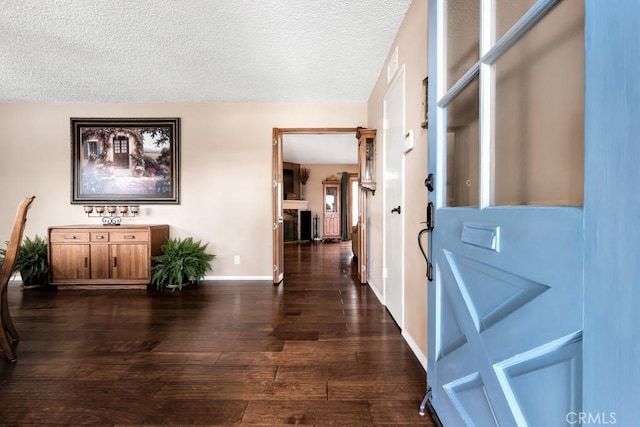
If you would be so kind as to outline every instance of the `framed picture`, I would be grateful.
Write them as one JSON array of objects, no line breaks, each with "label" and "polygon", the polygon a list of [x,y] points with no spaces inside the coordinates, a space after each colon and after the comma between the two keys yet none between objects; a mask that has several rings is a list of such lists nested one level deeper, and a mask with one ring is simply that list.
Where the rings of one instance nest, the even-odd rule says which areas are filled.
[{"label": "framed picture", "polygon": [[179,190],[180,118],[71,118],[71,173],[72,177],[71,192],[71,204],[179,204]]},{"label": "framed picture", "polygon": [[422,119],[421,126],[424,130],[428,128],[428,76],[423,80],[422,97]]}]

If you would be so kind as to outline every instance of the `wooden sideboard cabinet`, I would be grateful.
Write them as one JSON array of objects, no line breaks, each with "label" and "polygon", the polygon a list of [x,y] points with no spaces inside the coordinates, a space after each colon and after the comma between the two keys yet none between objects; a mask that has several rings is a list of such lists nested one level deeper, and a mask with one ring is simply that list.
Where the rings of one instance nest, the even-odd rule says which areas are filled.
[{"label": "wooden sideboard cabinet", "polygon": [[169,225],[133,225],[115,227],[93,226],[56,226],[48,228],[49,264],[50,283],[54,285],[78,285],[149,284],[151,280],[151,257],[160,254],[162,245],[169,236]]}]

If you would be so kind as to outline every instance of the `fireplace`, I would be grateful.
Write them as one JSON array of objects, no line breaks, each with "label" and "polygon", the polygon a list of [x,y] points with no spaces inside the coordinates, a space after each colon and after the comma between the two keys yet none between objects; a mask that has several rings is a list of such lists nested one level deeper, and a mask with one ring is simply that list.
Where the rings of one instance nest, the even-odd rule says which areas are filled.
[{"label": "fireplace", "polygon": [[[283,200],[283,240],[286,242],[290,242],[299,241],[301,238],[301,231],[300,227],[301,225],[300,216],[301,211],[308,211],[309,201],[303,200]],[[302,233],[306,239],[308,233],[304,229]]]},{"label": "fireplace", "polygon": [[295,241],[299,240],[298,227],[299,229],[299,219],[298,210],[290,209],[283,209],[284,235],[284,241]]}]

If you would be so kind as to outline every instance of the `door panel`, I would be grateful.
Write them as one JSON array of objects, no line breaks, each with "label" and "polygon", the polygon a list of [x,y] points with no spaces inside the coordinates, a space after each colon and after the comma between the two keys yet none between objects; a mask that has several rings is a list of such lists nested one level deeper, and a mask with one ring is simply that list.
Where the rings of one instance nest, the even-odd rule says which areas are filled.
[{"label": "door panel", "polygon": [[358,210],[359,208],[358,217],[358,273],[360,284],[368,284],[368,231],[367,222],[368,218],[367,211],[367,195],[368,191],[363,189],[361,186],[358,190],[359,197]]},{"label": "door panel", "polygon": [[90,246],[87,244],[50,244],[51,260],[50,265],[52,266],[51,277],[51,282],[62,281],[72,279],[86,279],[90,277],[89,258],[90,260]]},{"label": "door panel", "polygon": [[103,244],[105,245],[92,244],[90,249],[91,257],[90,255],[91,278],[94,279],[106,279],[110,278],[110,262],[109,245]]},{"label": "door panel", "polygon": [[[572,189],[583,188],[581,166],[578,173],[557,173],[544,177],[544,165],[555,163],[565,150],[573,152],[572,164],[583,164],[582,133],[567,135],[566,128],[581,129],[584,124],[581,107],[540,112],[549,105],[532,94],[536,79],[505,89],[503,79],[525,77],[532,63],[540,67],[546,60],[531,57],[516,71],[496,79],[502,60],[523,46],[533,46],[526,33],[551,16],[557,24],[572,22],[546,50],[561,48],[563,40],[574,39],[575,17],[580,17],[580,2],[566,2],[554,9],[554,1],[540,0],[524,18],[515,20],[516,28],[505,32],[504,48],[491,50],[493,2],[481,0],[482,22],[481,52],[491,52],[470,68],[461,82],[444,82],[437,66],[430,67],[429,91],[438,95],[428,110],[436,115],[430,123],[429,170],[435,174],[436,190],[429,196],[435,207],[435,226],[432,231],[431,252],[435,266],[434,281],[429,284],[428,384],[432,391],[428,401],[444,425],[495,426],[520,426],[567,425],[567,413],[580,412],[582,391],[583,267],[584,230],[581,197],[539,197],[561,187],[564,194],[579,194]],[[440,12],[430,20],[430,64],[435,63],[437,41],[446,18]],[[582,104],[582,84],[557,87],[565,105]],[[455,7],[459,23],[466,7],[470,18],[476,19],[475,3],[448,2]],[[575,69],[576,56],[560,55]],[[431,1],[430,10],[447,7],[441,2]],[[449,93],[437,93],[437,88],[453,87]],[[544,123],[531,121],[536,117],[552,118]],[[499,16],[504,3],[494,3]],[[554,141],[555,149],[548,149],[548,139]],[[547,136],[541,144],[540,131]],[[571,76],[580,82],[580,74]],[[558,62],[546,63],[557,68]],[[555,33],[545,29],[545,36]]]},{"label": "door panel", "polygon": [[[435,312],[435,371],[430,369],[430,385],[442,387],[444,392],[434,404],[443,415],[468,414],[467,425],[486,425],[477,421],[486,418],[486,406],[476,406],[472,398],[466,405],[465,398],[483,391],[489,406],[503,425],[555,425],[569,412],[579,409],[581,352],[582,251],[576,249],[582,242],[582,210],[577,208],[523,209],[515,214],[509,209],[494,208],[487,212],[470,209],[443,209],[438,213],[433,239],[435,252],[437,286],[431,288],[429,298],[438,303],[430,306]],[[553,418],[542,421],[543,414]]]},{"label": "door panel", "polygon": [[[488,212],[470,209],[443,209],[438,216],[433,238],[436,249],[436,276],[439,280],[435,291],[435,316],[439,324],[436,330],[435,362],[437,366],[436,383],[442,385],[446,398],[440,401],[451,413],[468,413],[468,425],[487,425],[477,421],[485,418],[485,406],[475,407],[474,398],[465,403],[465,398],[483,391],[488,405],[505,426],[527,421],[531,425],[557,425],[553,422],[539,423],[532,421],[551,411],[555,417],[579,408],[576,398],[581,392],[579,369],[581,362],[580,345],[582,320],[580,306],[582,295],[582,252],[574,249],[582,240],[581,209],[571,208],[522,209],[515,214],[508,209],[496,208]],[[557,385],[558,372],[566,372],[567,381]],[[549,406],[554,401],[557,407],[553,412]],[[430,384],[435,385],[430,369]],[[489,239],[476,237],[490,235]]]},{"label": "door panel", "polygon": [[404,95],[405,75],[403,66],[391,85],[384,99],[384,121],[385,125],[383,129],[384,166],[384,265],[387,273],[384,279],[384,299],[385,305],[398,325],[402,328],[404,320],[404,287],[403,266],[404,262],[403,225],[404,173],[403,163],[404,123]]},{"label": "door panel", "polygon": [[111,245],[112,278],[117,279],[148,279],[149,269],[148,244],[138,244],[122,245]]},{"label": "door panel", "polygon": [[283,163],[283,150],[282,133],[277,129],[273,129],[272,148],[272,191],[273,245],[273,283],[278,284],[283,280],[284,274],[283,268],[284,264],[284,255],[283,251],[284,241],[284,222],[282,202],[283,198],[283,173],[282,169]]}]

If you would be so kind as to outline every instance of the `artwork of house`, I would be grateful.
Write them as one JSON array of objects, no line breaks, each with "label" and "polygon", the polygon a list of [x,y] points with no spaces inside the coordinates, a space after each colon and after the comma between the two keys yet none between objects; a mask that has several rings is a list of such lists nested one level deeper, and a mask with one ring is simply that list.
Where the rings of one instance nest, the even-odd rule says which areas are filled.
[{"label": "artwork of house", "polygon": [[73,192],[80,199],[88,197],[135,198],[139,197],[152,199],[172,197],[175,187],[175,154],[177,147],[176,130],[169,126],[144,126],[140,123],[132,125],[121,123],[116,119],[100,127],[107,118],[93,124],[90,119],[71,119],[75,138],[74,143],[76,170]]}]

